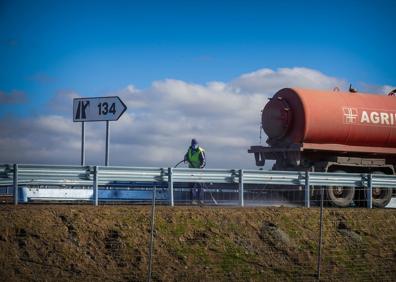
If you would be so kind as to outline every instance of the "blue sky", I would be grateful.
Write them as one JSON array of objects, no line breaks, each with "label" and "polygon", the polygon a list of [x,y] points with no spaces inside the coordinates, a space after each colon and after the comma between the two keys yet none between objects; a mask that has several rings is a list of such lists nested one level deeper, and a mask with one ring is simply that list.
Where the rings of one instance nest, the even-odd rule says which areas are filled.
[{"label": "blue sky", "polygon": [[201,83],[213,80],[227,81],[242,73],[265,67],[272,68],[298,66],[313,68],[330,75],[342,77],[355,83],[361,81],[372,84],[393,84],[396,76],[394,45],[396,46],[394,15],[396,11],[396,1],[217,1],[201,1],[189,3],[185,1],[52,1],[2,1],[0,8],[0,37],[2,41],[0,49],[0,86],[2,91],[8,92],[14,89],[24,91],[29,96],[41,101],[60,89],[72,89],[89,96],[103,94],[131,83],[139,87],[147,87],[154,80],[172,78]]},{"label": "blue sky", "polygon": [[23,102],[0,105],[0,117],[12,115],[18,117],[38,116],[47,111],[48,103],[60,92],[74,92],[81,96],[100,96],[112,94],[130,85],[140,89],[150,89],[154,81],[161,81],[168,78],[203,85],[211,81],[230,82],[236,80],[243,74],[266,68],[272,69],[302,67],[318,71],[328,76],[338,78],[357,85],[362,83],[370,85],[396,85],[396,51],[396,25],[394,20],[396,1],[115,1],[40,1],[0,0],[0,91],[4,97],[20,91],[27,98]]}]

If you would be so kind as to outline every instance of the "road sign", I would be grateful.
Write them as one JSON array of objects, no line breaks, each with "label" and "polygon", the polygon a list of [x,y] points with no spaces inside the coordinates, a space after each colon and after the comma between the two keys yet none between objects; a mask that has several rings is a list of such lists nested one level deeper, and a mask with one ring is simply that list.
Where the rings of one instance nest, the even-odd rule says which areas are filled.
[{"label": "road sign", "polygon": [[113,121],[118,120],[121,115],[125,112],[127,108],[120,98],[116,96],[109,97],[82,98],[75,98],[73,101],[73,121],[76,122],[104,121]]}]

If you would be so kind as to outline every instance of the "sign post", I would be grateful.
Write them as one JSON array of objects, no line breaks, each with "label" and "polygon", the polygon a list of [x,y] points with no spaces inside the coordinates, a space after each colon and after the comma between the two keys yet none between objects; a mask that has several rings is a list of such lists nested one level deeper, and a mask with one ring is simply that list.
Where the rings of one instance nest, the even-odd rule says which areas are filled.
[{"label": "sign post", "polygon": [[102,121],[106,121],[106,138],[105,161],[105,165],[108,166],[109,164],[109,146],[110,130],[110,126],[109,122],[118,120],[127,108],[120,98],[116,96],[109,97],[80,98],[75,98],[73,101],[73,122],[82,122],[82,131],[81,138],[82,136],[81,151],[81,165],[85,165],[85,122]]},{"label": "sign post", "polygon": [[81,131],[82,129],[81,136],[81,166],[84,166],[85,164],[85,122],[82,122],[81,125]]},{"label": "sign post", "polygon": [[109,164],[109,142],[110,134],[109,121],[106,121],[106,143],[105,150],[106,148],[105,159],[105,166],[108,166]]}]

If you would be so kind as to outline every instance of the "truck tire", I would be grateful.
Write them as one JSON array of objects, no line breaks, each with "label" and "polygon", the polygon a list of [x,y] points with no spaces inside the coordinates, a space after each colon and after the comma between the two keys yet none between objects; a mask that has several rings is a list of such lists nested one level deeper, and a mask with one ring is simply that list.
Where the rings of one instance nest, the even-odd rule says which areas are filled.
[{"label": "truck tire", "polygon": [[[335,186],[328,186],[330,187],[325,187],[325,191],[326,199],[330,205],[337,207],[346,207],[350,206],[353,202],[355,194],[355,187]],[[339,170],[335,171],[332,172],[336,173],[345,173],[345,171]]]},{"label": "truck tire", "polygon": [[[383,208],[388,205],[392,198],[392,189],[380,187],[373,187],[372,192],[372,203],[373,207],[382,208]],[[374,171],[373,174],[384,174],[384,172],[380,171]]]}]

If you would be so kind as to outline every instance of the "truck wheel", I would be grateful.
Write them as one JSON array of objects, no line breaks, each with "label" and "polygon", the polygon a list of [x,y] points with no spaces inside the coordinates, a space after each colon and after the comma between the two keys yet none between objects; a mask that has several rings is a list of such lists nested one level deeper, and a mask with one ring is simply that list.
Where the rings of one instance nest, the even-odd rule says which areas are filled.
[{"label": "truck wheel", "polygon": [[[382,208],[383,208],[388,205],[392,198],[392,189],[380,187],[373,187],[372,192],[372,203],[373,207]],[[374,171],[373,174],[385,174],[381,171]]]},{"label": "truck wheel", "polygon": [[[347,207],[351,205],[353,201],[355,193],[355,188],[353,187],[337,186],[330,186],[326,188],[325,189],[325,194],[327,199],[331,205],[338,207]],[[343,173],[346,171],[338,170],[333,172],[337,173]]]}]

